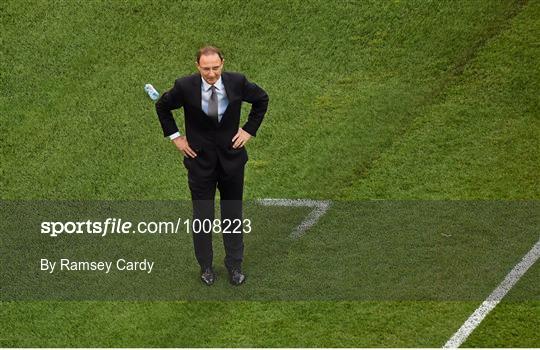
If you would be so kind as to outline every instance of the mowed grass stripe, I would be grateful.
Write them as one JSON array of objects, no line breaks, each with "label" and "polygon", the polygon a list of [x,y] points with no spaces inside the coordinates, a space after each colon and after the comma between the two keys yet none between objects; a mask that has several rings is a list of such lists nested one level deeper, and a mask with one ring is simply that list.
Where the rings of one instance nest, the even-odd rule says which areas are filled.
[{"label": "mowed grass stripe", "polygon": [[189,302],[152,303],[148,302],[131,303],[123,302],[28,302],[23,309],[20,303],[1,303],[0,314],[4,322],[0,344],[5,347],[11,346],[136,347],[214,347],[227,346],[250,347],[254,346],[341,347],[389,347],[393,346],[412,347],[429,347],[444,343],[448,328],[460,319],[461,315],[474,309],[474,303],[438,302]]},{"label": "mowed grass stripe", "polygon": [[348,194],[351,198],[460,199],[536,199],[540,197],[538,178],[540,171],[540,124],[538,118],[538,93],[540,86],[537,62],[540,51],[535,39],[540,33],[538,24],[539,6],[537,2],[531,2],[512,21],[510,27],[488,42],[466,68],[460,78],[460,83],[449,88],[442,103],[423,109],[406,135],[376,161],[368,176],[357,181]]},{"label": "mowed grass stripe", "polygon": [[[462,346],[467,347],[540,347],[540,337],[537,331],[540,321],[540,303],[537,299],[540,295],[540,266],[537,262],[523,277],[507,296],[486,318]],[[538,46],[528,42],[527,38],[539,35],[540,7],[538,3],[531,2],[522,16],[516,18],[514,28],[506,34],[504,39],[509,47],[513,47],[512,53],[507,53],[518,62],[512,66],[512,71],[521,66],[519,77],[515,77],[514,84],[519,84],[524,81],[531,83],[525,84],[518,90],[522,95],[517,103],[529,100],[523,107],[527,114],[538,114],[538,101],[534,102],[535,96],[539,90],[538,71],[534,62],[540,53]],[[520,174],[516,171],[520,160],[518,159],[516,163],[512,168],[518,177],[513,186],[514,191],[519,190],[525,192],[527,188],[537,188],[538,182],[533,173],[538,173],[538,168],[533,166],[531,174]],[[524,128],[531,128],[532,138],[531,146],[527,147],[522,157],[533,157],[532,162],[537,162],[538,155],[528,150],[529,147],[533,150],[538,148],[538,137],[540,133],[538,118],[533,118]],[[517,302],[524,295],[536,296],[529,301]],[[538,192],[528,191],[532,198],[538,198]],[[529,169],[527,165],[532,163],[525,162],[523,172]],[[525,180],[523,175],[529,176],[529,181]],[[500,48],[502,43],[497,43],[495,47]],[[529,80],[524,78],[528,72]],[[508,158],[514,156],[509,154]]]}]

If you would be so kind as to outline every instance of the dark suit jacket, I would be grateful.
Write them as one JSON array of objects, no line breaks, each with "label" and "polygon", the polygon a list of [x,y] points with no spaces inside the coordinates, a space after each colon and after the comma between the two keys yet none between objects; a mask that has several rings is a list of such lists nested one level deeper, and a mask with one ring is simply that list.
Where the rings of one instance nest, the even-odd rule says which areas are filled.
[{"label": "dark suit jacket", "polygon": [[229,103],[220,123],[216,125],[212,119],[203,112],[201,105],[201,77],[199,73],[177,79],[172,89],[164,93],[156,104],[156,109],[165,138],[179,130],[170,111],[182,107],[184,111],[186,136],[191,148],[199,155],[195,159],[184,157],[184,165],[196,175],[203,176],[212,172],[219,161],[227,173],[233,173],[243,167],[248,159],[247,153],[244,147],[237,149],[232,148],[232,139],[238,130],[240,119],[242,100],[251,103],[252,107],[247,121],[242,128],[251,135],[255,136],[267,110],[269,98],[266,92],[254,83],[248,81],[243,74],[231,72],[223,72],[221,76],[227,95]]}]

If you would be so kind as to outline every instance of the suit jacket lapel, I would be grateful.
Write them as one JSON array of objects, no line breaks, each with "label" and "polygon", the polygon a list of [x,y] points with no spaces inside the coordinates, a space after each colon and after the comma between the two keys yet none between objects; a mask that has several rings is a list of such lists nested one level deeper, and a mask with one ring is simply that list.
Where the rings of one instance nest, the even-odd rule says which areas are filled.
[{"label": "suit jacket lapel", "polygon": [[202,78],[201,76],[198,72],[196,75],[195,73],[194,86],[194,101],[196,106],[202,111],[202,98],[201,94],[202,84]]},{"label": "suit jacket lapel", "polygon": [[223,72],[221,77],[224,85],[227,96],[228,102],[229,100],[228,105],[226,109],[223,114],[224,118],[227,111],[228,111],[229,107],[233,101],[234,101],[238,98],[235,94],[234,95],[235,91],[232,86],[232,82],[228,73],[227,72]]},{"label": "suit jacket lapel", "polygon": [[232,99],[232,90],[231,83],[229,79],[229,74],[228,76],[227,72],[223,72],[221,76],[229,102],[229,104]]}]

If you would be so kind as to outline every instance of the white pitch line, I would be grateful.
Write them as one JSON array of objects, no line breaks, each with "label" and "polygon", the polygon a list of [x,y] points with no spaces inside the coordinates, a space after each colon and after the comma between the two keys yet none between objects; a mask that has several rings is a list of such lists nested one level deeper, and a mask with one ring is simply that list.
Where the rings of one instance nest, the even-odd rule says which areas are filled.
[{"label": "white pitch line", "polygon": [[330,206],[331,201],[325,200],[294,199],[260,199],[258,202],[263,205],[268,206],[283,206],[306,207],[312,207],[313,209],[308,215],[295,229],[290,236],[294,239],[300,238],[306,231],[316,224],[319,219],[324,215]]},{"label": "white pitch line", "polygon": [[505,278],[496,288],[465,322],[460,328],[447,342],[442,348],[456,348],[460,346],[489,313],[502,299],[508,292],[526,272],[538,259],[540,256],[540,239],[514,268],[507,274]]}]

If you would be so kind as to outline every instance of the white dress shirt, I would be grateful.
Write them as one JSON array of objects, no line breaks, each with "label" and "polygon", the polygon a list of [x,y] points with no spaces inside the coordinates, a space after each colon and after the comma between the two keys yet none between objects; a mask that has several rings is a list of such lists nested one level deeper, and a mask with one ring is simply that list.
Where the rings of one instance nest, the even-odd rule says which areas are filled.
[{"label": "white dress shirt", "polygon": [[[228,99],[224,85],[221,76],[215,84],[218,101],[218,121],[221,122],[222,117],[228,105]],[[202,82],[201,87],[201,106],[204,113],[207,114],[208,112],[208,104],[210,99],[211,93],[211,85],[206,82],[202,76],[201,77]],[[176,132],[168,137],[172,140],[182,135],[178,132]]]}]

